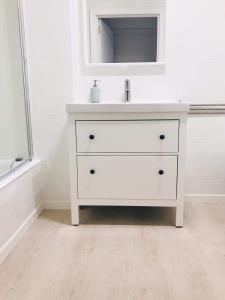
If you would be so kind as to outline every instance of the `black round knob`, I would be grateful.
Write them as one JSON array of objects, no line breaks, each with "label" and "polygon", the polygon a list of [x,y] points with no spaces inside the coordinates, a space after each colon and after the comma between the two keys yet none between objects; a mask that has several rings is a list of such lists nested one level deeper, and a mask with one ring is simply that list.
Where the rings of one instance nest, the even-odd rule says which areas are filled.
[{"label": "black round knob", "polygon": [[95,137],[92,133],[90,136],[89,134],[89,138],[90,140],[94,140]]},{"label": "black round knob", "polygon": [[95,174],[95,170],[93,168],[91,171],[90,169],[90,174],[94,175]]},{"label": "black round knob", "polygon": [[165,135],[161,134],[163,135],[160,135],[160,139],[163,140],[165,139]]},{"label": "black round knob", "polygon": [[164,173],[164,171],[163,170],[159,170],[159,175],[163,175]]}]

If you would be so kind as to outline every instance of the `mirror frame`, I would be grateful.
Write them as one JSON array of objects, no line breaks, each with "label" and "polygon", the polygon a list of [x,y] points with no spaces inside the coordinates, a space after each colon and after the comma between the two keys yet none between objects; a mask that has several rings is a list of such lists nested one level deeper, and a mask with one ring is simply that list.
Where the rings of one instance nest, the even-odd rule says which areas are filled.
[{"label": "mirror frame", "polygon": [[[82,34],[81,35],[82,39],[81,43],[82,47],[81,55],[82,55],[83,68],[82,68],[84,75],[147,75],[151,74],[155,75],[159,74],[160,75],[165,73],[166,62],[165,59],[165,31],[166,19],[165,14],[166,8],[161,6],[149,6],[142,9],[136,8],[117,8],[113,7],[107,8],[108,7],[90,10],[88,14],[87,5],[87,0],[83,0],[81,8],[82,10],[82,27],[81,25]],[[159,17],[158,35],[157,50],[157,62],[129,63],[90,63],[90,43],[89,41],[91,37],[90,27],[88,23],[89,17],[96,23],[96,20],[100,17],[138,17],[155,16]],[[91,30],[97,30],[97,27],[93,29]]]}]

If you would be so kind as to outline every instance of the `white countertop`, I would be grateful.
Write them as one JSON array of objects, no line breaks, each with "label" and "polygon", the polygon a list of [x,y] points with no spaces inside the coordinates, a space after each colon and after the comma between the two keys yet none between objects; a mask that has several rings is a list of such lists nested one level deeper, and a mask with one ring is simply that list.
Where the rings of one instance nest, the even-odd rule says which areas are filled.
[{"label": "white countertop", "polygon": [[188,112],[190,109],[190,104],[183,102],[173,101],[175,102],[157,102],[127,103],[96,103],[98,104],[90,103],[75,103],[67,104],[66,107],[67,113],[121,113],[126,113],[124,112],[133,113],[148,112],[153,113],[184,112]]}]

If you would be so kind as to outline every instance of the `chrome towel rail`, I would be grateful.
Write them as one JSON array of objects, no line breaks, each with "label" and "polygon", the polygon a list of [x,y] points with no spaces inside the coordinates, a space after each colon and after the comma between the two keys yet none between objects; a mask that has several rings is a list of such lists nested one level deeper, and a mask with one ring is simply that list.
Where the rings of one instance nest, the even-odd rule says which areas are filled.
[{"label": "chrome towel rail", "polygon": [[189,114],[225,114],[225,104],[192,104],[190,110]]}]

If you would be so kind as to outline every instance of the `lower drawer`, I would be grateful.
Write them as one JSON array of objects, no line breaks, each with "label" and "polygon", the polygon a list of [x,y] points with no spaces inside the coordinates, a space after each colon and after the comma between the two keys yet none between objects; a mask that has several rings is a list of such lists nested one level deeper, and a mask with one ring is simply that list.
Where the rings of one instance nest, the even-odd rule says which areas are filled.
[{"label": "lower drawer", "polygon": [[176,200],[177,171],[177,156],[77,156],[78,174],[78,198],[83,199],[151,199],[161,199]]}]

